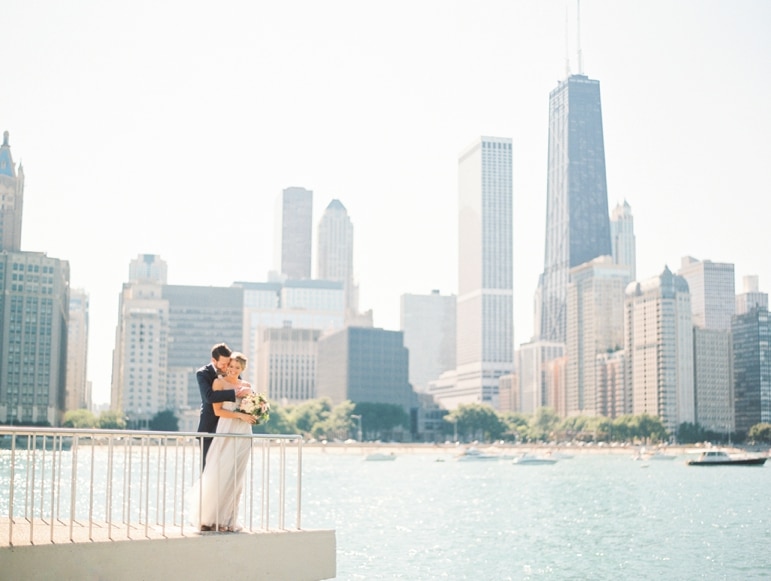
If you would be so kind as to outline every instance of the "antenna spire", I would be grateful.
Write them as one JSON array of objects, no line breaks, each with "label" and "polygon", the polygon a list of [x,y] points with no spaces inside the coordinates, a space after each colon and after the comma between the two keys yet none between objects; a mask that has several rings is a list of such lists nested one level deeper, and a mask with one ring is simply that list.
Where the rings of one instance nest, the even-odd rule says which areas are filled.
[{"label": "antenna spire", "polygon": [[566,73],[566,77],[570,77],[571,73],[569,55],[569,27],[568,8],[566,5],[565,16],[565,59]]},{"label": "antenna spire", "polygon": [[582,54],[581,45],[580,12],[580,0],[577,0],[577,40],[578,62],[578,74],[583,75]]}]

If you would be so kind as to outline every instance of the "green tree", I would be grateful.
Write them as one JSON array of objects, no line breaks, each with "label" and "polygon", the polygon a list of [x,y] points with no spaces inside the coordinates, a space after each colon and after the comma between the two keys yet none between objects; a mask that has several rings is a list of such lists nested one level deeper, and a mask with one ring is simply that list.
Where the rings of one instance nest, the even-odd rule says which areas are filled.
[{"label": "green tree", "polygon": [[747,440],[762,443],[771,443],[771,423],[760,423],[752,426],[748,432]]},{"label": "green tree", "polygon": [[530,420],[529,416],[518,412],[504,412],[499,415],[499,417],[506,427],[506,429],[503,435],[504,439],[516,441],[523,441],[527,440],[529,422]]},{"label": "green tree", "polygon": [[552,408],[542,407],[537,410],[535,415],[530,422],[530,436],[533,440],[540,441],[546,441],[551,440],[556,429],[560,423],[560,419]]},{"label": "green tree", "polygon": [[668,433],[660,418],[651,416],[647,414],[642,414],[641,416],[637,416],[638,420],[638,436],[644,439],[648,439],[653,443],[666,441],[668,437]]},{"label": "green tree", "polygon": [[677,441],[684,444],[690,444],[704,441],[708,438],[706,430],[698,423],[684,422],[678,426],[677,433]]},{"label": "green tree", "polygon": [[353,421],[350,417],[354,409],[353,402],[346,400],[336,406],[327,414],[325,418],[314,425],[313,432],[314,436],[318,438],[337,439],[341,440],[345,439],[349,436],[351,425]]},{"label": "green tree", "polygon": [[507,430],[507,425],[490,405],[473,403],[471,404],[462,404],[450,412],[444,419],[451,424],[456,424],[459,437],[463,437],[467,440],[478,440],[491,441],[500,439]]},{"label": "green tree", "polygon": [[637,437],[638,423],[634,415],[625,415],[624,416],[620,416],[613,420],[612,425],[612,437],[613,441],[624,442],[631,442]]},{"label": "green tree", "polygon": [[270,417],[269,421],[263,424],[253,426],[253,433],[282,434],[295,434],[299,432],[295,424],[292,419],[292,408],[288,406],[286,407],[275,407],[271,403]]},{"label": "green tree", "polygon": [[361,415],[361,422],[363,437],[364,440],[388,439],[393,439],[394,430],[398,428],[409,428],[409,416],[402,406],[396,404],[392,404],[368,402],[361,402],[354,405],[353,412],[356,415]]},{"label": "green tree", "polygon": [[126,419],[121,411],[113,410],[108,410],[101,413],[98,419],[98,427],[102,429],[126,429]]},{"label": "green tree", "polygon": [[88,410],[84,409],[74,410],[69,411],[64,414],[62,426],[67,428],[90,429],[96,428],[98,424],[98,421],[94,414]]},{"label": "green tree", "polygon": [[149,422],[148,428],[153,431],[164,431],[166,432],[179,431],[179,420],[173,412],[172,410],[165,410],[157,413],[155,415]]},{"label": "green tree", "polygon": [[300,403],[292,408],[290,416],[293,423],[301,434],[313,434],[315,425],[326,420],[332,410],[332,402],[330,398],[321,398]]}]

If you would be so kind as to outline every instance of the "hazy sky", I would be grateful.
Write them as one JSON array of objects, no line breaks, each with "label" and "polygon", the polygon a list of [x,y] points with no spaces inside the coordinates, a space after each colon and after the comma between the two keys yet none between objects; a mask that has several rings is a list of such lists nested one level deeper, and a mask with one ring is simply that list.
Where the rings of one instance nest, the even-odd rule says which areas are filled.
[{"label": "hazy sky", "polygon": [[[457,292],[457,162],[460,151],[481,135],[513,138],[515,277],[515,340],[518,345],[531,337],[533,292],[543,266],[549,93],[570,68],[577,73],[576,0],[441,0],[232,2],[5,0],[0,8],[0,35],[4,65],[0,93],[0,131],[9,130],[12,156],[26,171],[22,248],[70,261],[72,285],[91,294],[89,372],[96,401],[108,401],[119,293],[131,260],[141,253],[159,254],[168,264],[169,284],[229,286],[235,280],[264,281],[273,264],[274,204],[283,187],[302,186],[314,191],[314,228],[331,199],[342,200],[354,225],[354,260],[363,308],[373,308],[376,326],[398,330],[401,293]],[[581,4],[582,71],[601,83],[610,209],[626,198],[635,217],[639,279],[657,275],[665,265],[677,271],[682,255],[736,264],[737,291],[744,275],[758,274],[763,291],[771,290],[769,218],[771,214],[771,3],[766,0],[584,0]]]}]

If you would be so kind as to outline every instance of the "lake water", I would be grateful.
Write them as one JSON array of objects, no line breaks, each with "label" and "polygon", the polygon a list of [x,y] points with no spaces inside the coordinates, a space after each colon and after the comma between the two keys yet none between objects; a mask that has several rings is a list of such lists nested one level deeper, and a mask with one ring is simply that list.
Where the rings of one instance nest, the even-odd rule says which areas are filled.
[{"label": "lake water", "polygon": [[673,460],[632,461],[632,454],[606,455],[576,455],[552,465],[517,466],[510,461],[461,462],[448,455],[425,453],[401,454],[392,462],[365,462],[361,453],[327,454],[308,452],[303,459],[303,528],[336,529],[338,579],[344,581],[385,579],[433,580],[624,579],[771,579],[771,467],[688,467],[683,456]]}]

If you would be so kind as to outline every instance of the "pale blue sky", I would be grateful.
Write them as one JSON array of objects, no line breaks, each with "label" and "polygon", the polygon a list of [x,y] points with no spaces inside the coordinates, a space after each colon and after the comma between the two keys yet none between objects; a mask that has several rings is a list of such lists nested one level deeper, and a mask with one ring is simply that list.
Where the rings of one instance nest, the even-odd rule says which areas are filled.
[{"label": "pale blue sky", "polygon": [[[0,107],[0,130],[9,130],[13,156],[26,170],[23,248],[70,261],[72,286],[87,289],[91,298],[89,373],[96,401],[107,401],[119,294],[131,260],[141,253],[158,254],[169,263],[169,283],[228,286],[235,280],[264,280],[273,258],[274,199],[285,186],[301,186],[314,190],[315,224],[331,199],[339,198],[348,210],[355,229],[355,265],[363,307],[374,309],[376,325],[393,330],[399,327],[399,298],[402,293],[457,292],[457,157],[480,134],[514,139],[515,334],[518,345],[532,334],[532,296],[542,267],[546,193],[548,94],[566,74],[566,17],[568,13],[571,69],[576,72],[575,0],[495,0],[211,2],[186,1],[74,2],[7,0],[0,9],[4,69]],[[737,290],[744,275],[759,274],[762,291],[771,289],[768,228],[771,187],[771,2],[760,0],[582,0],[581,35],[584,73],[601,81],[610,208],[626,198],[634,213],[638,248],[638,278],[652,277],[668,265],[675,271],[684,255],[736,264]]]}]

